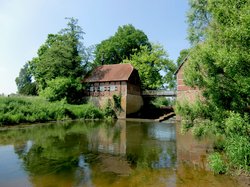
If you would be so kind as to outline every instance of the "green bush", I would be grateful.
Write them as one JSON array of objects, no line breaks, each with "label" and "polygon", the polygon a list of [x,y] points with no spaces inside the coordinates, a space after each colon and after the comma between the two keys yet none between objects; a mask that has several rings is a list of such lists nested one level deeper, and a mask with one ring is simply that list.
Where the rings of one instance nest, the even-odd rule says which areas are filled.
[{"label": "green bush", "polygon": [[228,136],[232,136],[236,135],[245,136],[247,137],[250,136],[250,121],[249,116],[248,114],[240,115],[239,113],[229,112],[229,116],[225,121],[225,131]]},{"label": "green bush", "polygon": [[71,112],[72,110],[72,114],[75,115],[76,118],[93,119],[102,119],[104,116],[104,114],[96,107],[91,104],[87,104],[83,105],[67,105],[67,107]]},{"label": "green bush", "polygon": [[227,169],[225,163],[222,158],[222,156],[217,152],[215,152],[211,154],[208,157],[208,162],[211,169],[215,174],[222,174],[226,173]]},{"label": "green bush", "polygon": [[121,95],[113,95],[114,107],[116,110],[121,111],[122,110],[121,103]]},{"label": "green bush", "polygon": [[215,151],[219,151],[219,152],[224,150],[225,148],[225,143],[226,139],[225,135],[219,135],[215,137],[215,140],[213,144],[213,147]]},{"label": "green bush", "polygon": [[172,105],[173,104],[173,100],[172,102],[169,98],[163,97],[158,97],[154,98],[151,102],[151,104],[152,104],[157,108],[159,108]]},{"label": "green bush", "polygon": [[57,102],[49,102],[44,99],[37,97],[0,97],[0,125],[15,124],[19,123],[32,122],[39,122],[52,121],[70,119],[84,118],[85,119],[100,119],[104,117],[104,114],[99,109],[92,105],[88,104],[76,105],[72,105],[68,104],[63,101]]},{"label": "green bush", "polygon": [[231,166],[237,169],[243,169],[247,171],[250,171],[250,138],[242,136],[236,135],[232,137],[227,139],[225,147],[225,151],[228,158],[229,162]]},{"label": "green bush", "polygon": [[80,81],[81,80],[76,79],[72,79],[64,77],[58,77],[56,78],[51,80],[47,82],[48,86],[44,89],[40,91],[39,95],[53,102],[54,101],[59,101],[64,99],[68,102],[66,103],[77,104],[82,103],[83,97],[82,90],[83,86]]},{"label": "green bush", "polygon": [[200,139],[200,138],[205,136],[206,132],[206,126],[204,125],[196,125],[198,126],[194,126],[192,129],[192,133],[196,138]]},{"label": "green bush", "polygon": [[110,99],[108,99],[104,107],[104,115],[106,118],[109,117],[116,118],[117,117],[115,112],[114,109],[114,108]]}]

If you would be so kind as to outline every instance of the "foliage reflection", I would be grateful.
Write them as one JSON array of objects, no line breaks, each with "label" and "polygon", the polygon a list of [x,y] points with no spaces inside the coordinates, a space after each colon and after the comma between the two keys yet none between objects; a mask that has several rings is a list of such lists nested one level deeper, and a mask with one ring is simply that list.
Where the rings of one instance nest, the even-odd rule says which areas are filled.
[{"label": "foliage reflection", "polygon": [[[22,166],[24,170],[28,175],[31,183],[38,186],[51,185],[58,180],[71,186],[92,185],[93,182],[98,181],[96,177],[105,179],[107,183],[111,183],[121,176],[132,176],[143,169],[155,169],[175,167],[176,161],[175,130],[174,126],[158,126],[148,123],[136,123],[117,120],[115,123],[103,121],[85,122],[81,121],[67,122],[57,124],[35,125],[29,128],[15,129],[0,132],[0,144],[5,145],[13,144],[15,153],[22,162]],[[171,131],[170,134],[161,134],[161,129],[156,128],[166,128],[162,131]]]}]

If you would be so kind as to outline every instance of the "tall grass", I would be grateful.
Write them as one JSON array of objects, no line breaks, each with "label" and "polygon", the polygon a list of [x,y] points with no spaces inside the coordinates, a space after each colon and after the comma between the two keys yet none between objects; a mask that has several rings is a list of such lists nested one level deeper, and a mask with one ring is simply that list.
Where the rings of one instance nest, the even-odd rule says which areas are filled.
[{"label": "tall grass", "polygon": [[40,122],[60,120],[81,118],[86,119],[100,119],[104,117],[104,113],[91,104],[73,105],[68,104],[62,101],[58,102],[52,102],[54,103],[49,102],[42,98],[36,97],[0,97],[0,125],[8,125],[20,123],[31,122]]}]

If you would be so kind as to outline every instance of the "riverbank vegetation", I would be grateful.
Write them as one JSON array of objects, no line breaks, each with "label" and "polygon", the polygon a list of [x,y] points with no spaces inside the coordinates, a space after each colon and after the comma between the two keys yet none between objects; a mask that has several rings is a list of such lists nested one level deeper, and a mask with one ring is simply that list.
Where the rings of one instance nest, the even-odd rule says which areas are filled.
[{"label": "riverbank vegetation", "polygon": [[76,105],[68,104],[63,100],[55,102],[50,102],[42,98],[38,97],[0,97],[0,125],[11,125],[21,123],[29,123],[40,122],[53,121],[73,119],[101,119],[106,116],[105,109],[103,112],[99,109],[91,104],[86,104]]},{"label": "riverbank vegetation", "polygon": [[176,112],[183,117],[183,129],[191,130],[196,137],[203,137],[207,135],[215,136],[215,152],[209,156],[209,161],[211,169],[216,173],[222,173],[234,171],[245,172],[249,175],[250,169],[250,75],[250,55],[249,57],[250,35],[249,27],[250,19],[250,2],[243,0],[236,1],[226,0],[221,1],[213,0],[209,1],[205,0],[198,1],[190,0],[190,10],[188,15],[189,29],[189,38],[192,44],[192,48],[189,53],[188,59],[184,71],[185,84],[195,88],[199,88],[202,92],[201,99],[197,99],[195,103],[192,104],[188,101],[176,104]]}]

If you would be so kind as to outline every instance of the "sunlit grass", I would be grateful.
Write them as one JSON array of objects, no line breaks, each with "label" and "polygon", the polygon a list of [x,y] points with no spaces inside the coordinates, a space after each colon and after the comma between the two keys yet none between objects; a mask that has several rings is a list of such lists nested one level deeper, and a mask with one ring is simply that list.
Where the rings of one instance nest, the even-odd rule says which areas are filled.
[{"label": "sunlit grass", "polygon": [[103,112],[91,104],[73,105],[68,104],[63,101],[57,102],[50,102],[42,98],[38,97],[0,97],[0,125],[9,125],[21,123],[32,122],[30,123],[38,122],[55,121],[59,120],[72,119],[77,119],[81,118],[86,119],[100,119],[104,117]]}]

